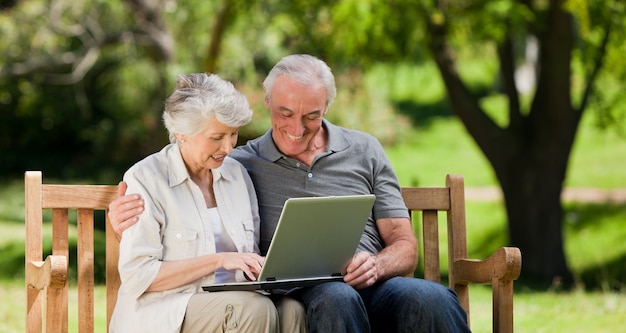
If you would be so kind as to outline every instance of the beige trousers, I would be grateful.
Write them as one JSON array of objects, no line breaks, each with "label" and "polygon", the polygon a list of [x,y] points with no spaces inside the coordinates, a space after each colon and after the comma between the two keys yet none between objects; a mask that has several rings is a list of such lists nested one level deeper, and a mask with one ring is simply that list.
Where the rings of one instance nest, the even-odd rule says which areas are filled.
[{"label": "beige trousers", "polygon": [[279,314],[279,325],[281,333],[306,333],[306,312],[302,303],[288,296],[272,295],[271,298]]},{"label": "beige trousers", "polygon": [[252,291],[228,291],[226,292],[198,293],[192,296],[188,304],[181,331],[185,333],[196,332],[280,332],[289,333],[306,332],[305,315],[304,308],[300,302],[284,296],[276,296],[268,297]]}]

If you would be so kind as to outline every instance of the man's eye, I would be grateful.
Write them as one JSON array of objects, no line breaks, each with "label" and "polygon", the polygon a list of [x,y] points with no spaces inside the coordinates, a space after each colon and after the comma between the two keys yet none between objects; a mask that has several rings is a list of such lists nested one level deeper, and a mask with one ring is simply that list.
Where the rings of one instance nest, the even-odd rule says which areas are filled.
[{"label": "man's eye", "polygon": [[281,116],[286,118],[290,118],[292,115],[292,113],[281,113]]}]

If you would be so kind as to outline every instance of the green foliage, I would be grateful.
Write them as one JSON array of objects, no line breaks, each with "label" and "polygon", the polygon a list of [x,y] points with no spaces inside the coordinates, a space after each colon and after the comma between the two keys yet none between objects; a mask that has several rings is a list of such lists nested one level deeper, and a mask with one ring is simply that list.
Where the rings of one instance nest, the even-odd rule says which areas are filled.
[{"label": "green foliage", "polygon": [[[165,63],[156,56],[154,47],[128,37],[132,31],[142,31],[138,18],[123,1],[35,1],[21,2],[9,11],[0,13],[0,52],[3,56],[0,78],[0,173],[4,179],[17,177],[26,169],[46,169],[47,174],[65,178],[91,177],[113,182],[133,162],[156,150],[167,141],[160,120],[163,99],[171,90],[176,74],[203,70],[215,23],[224,11],[226,27],[218,60],[219,74],[237,83],[248,95],[256,111],[254,122],[242,131],[243,139],[255,137],[265,130],[268,124],[260,93],[260,82],[274,62],[287,53],[301,52],[312,53],[327,60],[339,79],[340,97],[331,115],[339,124],[373,131],[385,144],[401,140],[408,119],[416,120],[417,106],[424,112],[449,110],[438,74],[426,60],[424,26],[426,20],[443,19],[430,1],[393,0],[289,1],[243,1],[221,2],[189,0],[166,3],[160,11],[175,44],[174,59]],[[511,0],[456,1],[449,6],[451,21],[446,22],[456,45],[463,46],[459,55],[462,59],[482,59],[484,66],[461,65],[459,70],[463,77],[475,80],[472,86],[480,95],[498,86],[494,47],[488,41],[501,39],[506,31],[513,30],[521,44],[527,32],[523,27],[536,20],[542,9],[534,11],[525,3]],[[613,22],[610,48],[606,52],[607,71],[600,73],[605,86],[596,88],[600,96],[591,100],[601,125],[618,124],[626,115],[621,111],[626,102],[621,93],[626,71],[622,60],[623,46],[614,47],[624,36],[624,24],[619,19],[625,10],[622,2],[605,0],[599,3],[571,0],[566,4],[578,19],[581,29],[579,74],[572,87],[581,92],[589,64],[601,39],[603,22]],[[83,73],[59,55],[84,54],[91,40],[107,39],[91,69]],[[485,100],[498,110],[506,103],[491,93]],[[32,72],[24,71],[31,65],[42,70]],[[432,100],[429,106],[414,100]],[[494,116],[503,117],[506,113],[495,111]],[[384,75],[383,82],[375,81]]]},{"label": "green foliage", "polygon": [[[23,2],[7,15],[0,16],[0,26],[4,37],[0,44],[5,59],[0,77],[0,158],[0,174],[4,178],[17,178],[25,169],[44,169],[49,176],[65,178],[86,177],[100,178],[108,182],[119,178],[122,170],[153,149],[153,141],[160,137],[154,134],[156,127],[161,133],[160,118],[161,102],[154,97],[162,95],[162,81],[145,50],[131,44],[104,43],[96,62],[91,64],[88,46],[99,40],[119,38],[112,31],[99,30],[105,27],[120,29],[132,27],[132,21],[121,2],[103,1],[92,2],[58,1],[51,4],[40,1]],[[88,72],[64,60],[83,56],[81,66],[91,66]],[[90,25],[83,26],[86,17]]]}]

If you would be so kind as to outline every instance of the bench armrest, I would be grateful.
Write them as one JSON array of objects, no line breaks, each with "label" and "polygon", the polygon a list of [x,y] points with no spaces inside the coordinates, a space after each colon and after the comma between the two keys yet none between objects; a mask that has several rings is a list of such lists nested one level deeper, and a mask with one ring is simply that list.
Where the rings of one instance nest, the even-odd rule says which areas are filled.
[{"label": "bench armrest", "polygon": [[484,260],[462,259],[454,262],[455,284],[462,284],[477,283],[481,284],[490,283],[495,279],[499,280],[510,281],[516,280],[520,276],[521,270],[521,253],[519,249],[515,247],[502,247],[492,254],[488,259]]},{"label": "bench armrest", "polygon": [[67,274],[68,268],[67,259],[65,256],[57,255],[50,255],[46,257],[45,261],[29,261],[26,266],[28,280],[26,282],[28,286],[41,290],[47,287],[52,288],[59,289],[64,287],[67,281]]}]

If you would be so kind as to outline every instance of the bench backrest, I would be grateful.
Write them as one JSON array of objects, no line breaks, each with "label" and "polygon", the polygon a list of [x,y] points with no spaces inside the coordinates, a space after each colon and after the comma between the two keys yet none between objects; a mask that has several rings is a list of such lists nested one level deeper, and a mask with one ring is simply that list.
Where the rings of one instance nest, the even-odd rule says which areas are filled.
[{"label": "bench backrest", "polygon": [[[446,187],[402,187],[402,194],[406,205],[414,218],[416,214],[421,213],[421,218],[415,220],[421,220],[421,230],[422,238],[418,240],[423,251],[423,256],[419,258],[424,262],[424,278],[432,281],[441,282],[441,273],[440,262],[441,258],[440,249],[441,243],[448,246],[448,285],[456,291],[463,307],[469,316],[469,293],[467,285],[454,285],[454,262],[459,259],[466,259],[467,255],[464,181],[462,175],[446,175]],[[447,240],[441,242],[439,238],[439,212],[445,213],[447,220]]]},{"label": "bench backrest", "polygon": [[[49,332],[68,332],[68,327],[69,255],[69,217],[71,209],[76,211],[77,252],[76,257],[77,265],[78,319],[78,332],[94,332],[94,211],[101,210],[106,211],[110,202],[117,197],[117,186],[95,185],[54,185],[42,184],[42,173],[37,171],[30,171],[25,173],[26,267],[25,271],[27,300],[26,309],[26,332],[41,332],[43,327]],[[119,244],[109,223],[106,221],[106,266],[107,328],[115,303],[120,282],[117,266],[119,255]],[[43,260],[43,211],[48,209],[52,211],[52,254]]]}]

